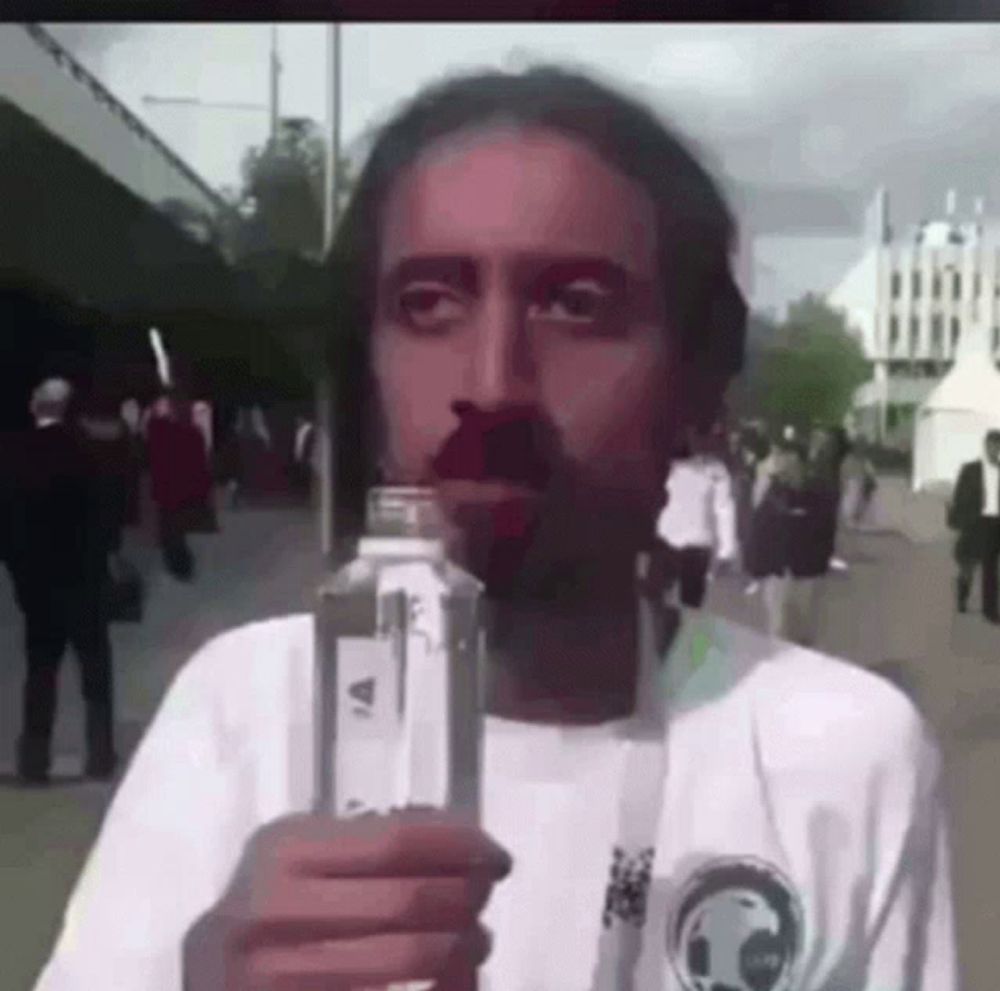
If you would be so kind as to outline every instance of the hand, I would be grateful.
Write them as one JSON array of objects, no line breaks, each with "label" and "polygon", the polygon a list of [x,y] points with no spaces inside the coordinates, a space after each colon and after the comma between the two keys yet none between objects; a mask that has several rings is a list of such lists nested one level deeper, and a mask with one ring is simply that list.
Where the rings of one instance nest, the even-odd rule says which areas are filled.
[{"label": "hand", "polygon": [[477,921],[496,882],[510,873],[511,857],[480,830],[440,811],[412,811],[345,821],[314,815],[290,816],[261,829],[248,843],[227,893],[190,929],[183,947],[185,991],[315,991],[381,987],[399,982],[434,981],[439,991],[460,991],[473,985],[476,971],[490,953],[490,938]]}]

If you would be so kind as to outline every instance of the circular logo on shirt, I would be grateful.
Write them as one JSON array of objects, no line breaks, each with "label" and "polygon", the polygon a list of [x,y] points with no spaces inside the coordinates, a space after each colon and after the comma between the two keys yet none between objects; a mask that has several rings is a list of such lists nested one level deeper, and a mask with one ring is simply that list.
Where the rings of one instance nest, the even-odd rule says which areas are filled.
[{"label": "circular logo on shirt", "polygon": [[698,870],[684,886],[670,920],[667,938],[669,957],[685,991],[789,991],[793,986],[793,974],[801,949],[802,915],[800,902],[788,880],[776,868],[758,860],[741,858],[715,861]]}]

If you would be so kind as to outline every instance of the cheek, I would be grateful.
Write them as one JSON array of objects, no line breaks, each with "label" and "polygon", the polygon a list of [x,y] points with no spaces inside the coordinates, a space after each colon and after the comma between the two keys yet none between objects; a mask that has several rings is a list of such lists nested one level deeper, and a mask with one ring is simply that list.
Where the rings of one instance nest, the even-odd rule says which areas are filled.
[{"label": "cheek", "polygon": [[617,348],[577,349],[563,358],[547,377],[545,392],[548,410],[558,426],[566,451],[577,462],[589,466],[596,476],[614,478],[630,485],[658,484],[670,432],[670,414],[676,403],[675,390],[666,354],[657,345]]}]

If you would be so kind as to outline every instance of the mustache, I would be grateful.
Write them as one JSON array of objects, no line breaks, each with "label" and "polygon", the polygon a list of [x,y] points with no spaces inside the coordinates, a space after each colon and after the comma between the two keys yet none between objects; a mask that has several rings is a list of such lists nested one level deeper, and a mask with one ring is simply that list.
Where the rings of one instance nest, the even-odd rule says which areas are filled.
[{"label": "mustache", "polygon": [[499,410],[483,410],[468,402],[456,402],[451,408],[459,420],[459,426],[448,438],[431,463],[431,469],[436,480],[501,481],[524,485],[539,490],[547,486],[560,459],[560,448],[556,431],[536,408],[527,406],[509,407]]}]

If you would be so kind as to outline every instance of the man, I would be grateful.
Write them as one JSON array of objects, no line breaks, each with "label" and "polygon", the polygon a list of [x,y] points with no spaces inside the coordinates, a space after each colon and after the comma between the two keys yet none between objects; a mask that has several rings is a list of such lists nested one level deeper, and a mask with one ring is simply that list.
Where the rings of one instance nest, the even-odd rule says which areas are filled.
[{"label": "man", "polygon": [[982,603],[983,614],[990,623],[1000,624],[1000,604],[998,600],[998,560],[1000,556],[1000,430],[990,430],[985,437],[983,459],[965,464],[961,469],[948,513],[948,526],[959,533],[954,554],[960,571],[957,580],[957,604],[959,613],[966,612],[973,579],[977,565],[981,567]]},{"label": "man", "polygon": [[824,523],[830,548],[829,567],[836,571],[845,572],[849,570],[849,564],[835,553],[843,487],[843,465],[850,447],[846,431],[839,427],[819,427],[811,433],[808,461],[808,467],[812,490],[821,496],[824,508]]},{"label": "man", "polygon": [[128,428],[114,402],[98,392],[88,397],[80,417],[80,426],[92,469],[92,481],[95,494],[101,545],[109,555],[117,555],[121,553],[123,532],[129,516],[129,492],[131,457]]},{"label": "man", "polygon": [[869,524],[873,499],[878,487],[877,473],[871,456],[869,443],[864,437],[857,437],[852,442],[844,461],[843,473],[844,479],[844,492],[841,504],[840,513],[843,523],[851,529],[858,530]]},{"label": "man", "polygon": [[673,462],[667,482],[667,503],[658,520],[657,532],[661,540],[654,548],[653,559],[664,579],[676,576],[679,581],[681,603],[692,608],[700,608],[704,602],[710,565],[714,554],[718,562],[725,567],[730,566],[736,557],[736,508],[731,477],[724,463],[713,453],[712,438],[691,428],[683,455]]},{"label": "man", "polygon": [[776,447],[773,471],[762,480],[752,526],[752,575],[762,586],[769,634],[806,647],[815,646],[822,589],[821,579],[828,572],[832,551],[829,493],[823,484],[807,477],[806,454],[794,443],[782,440]]},{"label": "man", "polygon": [[772,452],[772,446],[767,434],[762,427],[750,423],[741,433],[737,466],[734,472],[734,484],[737,513],[737,531],[743,575],[751,577],[743,592],[748,596],[755,595],[759,589],[759,582],[752,578],[753,570],[753,544],[752,525],[760,488],[757,481],[767,472]]},{"label": "man", "polygon": [[410,811],[340,823],[309,812],[313,798],[311,616],[278,619],[228,634],[210,644],[180,673],[123,784],[69,906],[64,930],[37,991],[98,987],[151,991],[377,987],[421,980],[449,990],[478,984],[492,991],[567,989],[832,988],[955,989],[948,853],[937,750],[911,704],[888,684],[855,668],[695,613],[660,612],[653,628],[637,629],[636,559],[653,541],[670,449],[687,425],[712,420],[728,378],[740,367],[745,308],[728,270],[731,216],[704,170],[650,112],[582,76],[538,68],[522,76],[493,73],[448,81],[414,99],[377,140],[339,230],[334,271],[344,335],[335,339],[341,410],[342,508],[349,519],[378,469],[389,482],[434,484],[449,521],[449,555],[484,579],[491,616],[482,830],[442,812]]},{"label": "man", "polygon": [[72,645],[79,661],[86,712],[86,776],[98,779],[112,778],[117,762],[113,742],[112,652],[102,599],[107,563],[107,535],[95,471],[82,436],[65,422],[73,388],[61,378],[43,381],[33,393],[30,406],[35,426],[25,438],[16,459],[16,483],[11,570],[25,622],[27,673],[24,689],[22,731],[18,746],[18,774],[24,784],[41,785],[48,783],[59,668],[67,645]]}]

